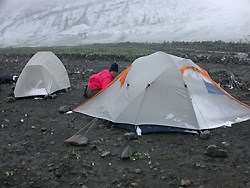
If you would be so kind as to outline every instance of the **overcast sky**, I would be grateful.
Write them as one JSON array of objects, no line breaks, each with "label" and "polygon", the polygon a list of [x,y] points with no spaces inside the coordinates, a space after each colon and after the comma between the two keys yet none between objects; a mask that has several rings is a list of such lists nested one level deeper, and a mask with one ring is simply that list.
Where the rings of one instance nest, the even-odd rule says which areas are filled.
[{"label": "overcast sky", "polygon": [[[86,43],[100,42],[125,41],[142,41],[185,40],[189,41],[200,40],[215,40],[236,41],[244,39],[249,40],[250,22],[250,0],[0,0],[0,42],[6,45],[44,45],[72,43],[72,37],[77,37],[76,41],[80,40]],[[153,23],[155,32],[151,32]],[[126,2],[133,7],[125,6]],[[127,8],[126,13],[124,13],[124,8]],[[91,6],[83,6],[87,4]],[[117,9],[115,5],[119,5]]]},{"label": "overcast sky", "polygon": [[227,8],[234,9],[246,10],[250,11],[250,0],[208,0],[220,6],[223,6]]},{"label": "overcast sky", "polygon": [[[26,6],[26,7],[30,5],[31,7],[34,6],[42,5],[47,4],[54,4],[55,8],[57,5],[61,5],[64,3],[81,2],[85,2],[82,0],[39,0],[0,0],[0,4],[1,8],[10,8],[10,7],[15,9],[21,6]],[[232,9],[235,9],[246,10],[250,11],[250,0],[207,0],[217,5]],[[103,1],[109,1],[107,0],[85,0],[86,3],[91,3]],[[202,0],[198,0],[196,1],[200,1]]]}]

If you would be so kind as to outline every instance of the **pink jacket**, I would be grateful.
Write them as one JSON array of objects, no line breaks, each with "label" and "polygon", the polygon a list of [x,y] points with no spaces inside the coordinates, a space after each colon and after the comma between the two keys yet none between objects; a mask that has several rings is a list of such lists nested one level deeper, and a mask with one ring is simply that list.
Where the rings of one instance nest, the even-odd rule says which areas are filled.
[{"label": "pink jacket", "polygon": [[109,70],[107,69],[105,70],[104,70],[96,74],[92,75],[89,79],[88,83],[88,87],[93,90],[104,89],[108,84],[112,82],[114,78],[112,76]]}]

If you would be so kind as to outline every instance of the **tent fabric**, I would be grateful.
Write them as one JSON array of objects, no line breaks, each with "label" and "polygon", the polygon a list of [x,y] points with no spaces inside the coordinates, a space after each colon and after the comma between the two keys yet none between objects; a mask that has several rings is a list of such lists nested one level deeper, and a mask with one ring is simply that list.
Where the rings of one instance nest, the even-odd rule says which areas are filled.
[{"label": "tent fabric", "polygon": [[57,56],[53,53],[48,51],[44,51],[42,52],[37,52],[28,62],[22,71],[18,80],[15,87],[14,94],[16,98],[21,97],[35,96],[44,95],[48,95],[53,93],[59,90],[65,89],[70,87],[70,83],[68,75],[66,70],[64,66]]},{"label": "tent fabric", "polygon": [[162,52],[156,52],[156,53],[136,59],[129,68],[123,72],[107,87],[92,98],[73,110],[76,112],[122,124],[130,124],[140,128],[146,132],[146,127],[151,127],[150,129],[154,130],[153,126],[157,127],[161,126],[168,127],[177,128],[181,130],[199,130],[210,129],[226,125],[230,125],[234,123],[250,119],[250,107],[235,99],[225,91],[218,86],[210,77],[208,73],[190,60],[178,57]]}]

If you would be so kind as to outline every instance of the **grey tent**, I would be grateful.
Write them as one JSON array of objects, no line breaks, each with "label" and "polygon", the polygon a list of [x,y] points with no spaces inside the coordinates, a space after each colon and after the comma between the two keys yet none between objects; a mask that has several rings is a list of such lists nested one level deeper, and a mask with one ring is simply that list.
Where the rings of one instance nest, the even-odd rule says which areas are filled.
[{"label": "grey tent", "polygon": [[70,83],[68,75],[66,70],[64,66],[57,56],[51,52],[47,51],[45,52],[37,52],[28,62],[22,71],[21,75],[18,79],[14,92],[15,97],[26,97],[31,96],[48,95],[53,93],[56,91],[68,88],[70,87]]},{"label": "grey tent", "polygon": [[250,119],[250,106],[239,101],[233,97],[214,82],[206,71],[190,60],[171,55],[163,52],[157,52],[150,55],[138,58],[125,70],[107,87],[90,99],[75,109],[74,111],[91,116],[108,120],[118,124],[126,124],[125,127],[133,126],[136,130],[140,128],[142,133],[147,132],[159,131],[169,129],[169,127],[181,130],[198,130],[211,129],[223,126],[229,126],[232,124]]}]

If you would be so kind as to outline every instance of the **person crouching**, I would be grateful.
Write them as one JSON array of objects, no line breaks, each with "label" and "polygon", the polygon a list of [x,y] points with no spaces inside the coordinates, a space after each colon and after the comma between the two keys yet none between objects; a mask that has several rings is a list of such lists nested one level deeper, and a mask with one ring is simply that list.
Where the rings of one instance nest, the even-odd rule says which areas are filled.
[{"label": "person crouching", "polygon": [[106,86],[112,82],[117,75],[118,71],[118,65],[117,63],[113,63],[110,67],[109,69],[106,69],[98,73],[91,76],[90,77],[88,81],[88,85],[86,87],[85,85],[85,90],[84,95],[86,98],[90,98],[96,94],[101,90],[105,88]]}]

